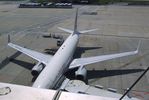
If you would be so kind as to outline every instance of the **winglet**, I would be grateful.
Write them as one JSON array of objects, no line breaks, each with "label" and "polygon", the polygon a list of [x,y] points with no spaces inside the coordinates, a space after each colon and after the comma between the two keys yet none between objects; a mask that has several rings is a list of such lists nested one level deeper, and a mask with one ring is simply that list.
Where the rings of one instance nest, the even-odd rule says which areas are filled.
[{"label": "winglet", "polygon": [[138,52],[141,44],[141,40],[140,40],[137,47],[136,52],[137,54]]},{"label": "winglet", "polygon": [[10,43],[11,42],[9,33],[8,35],[8,43]]},{"label": "winglet", "polygon": [[139,50],[141,43],[141,39],[138,44],[137,50]]}]

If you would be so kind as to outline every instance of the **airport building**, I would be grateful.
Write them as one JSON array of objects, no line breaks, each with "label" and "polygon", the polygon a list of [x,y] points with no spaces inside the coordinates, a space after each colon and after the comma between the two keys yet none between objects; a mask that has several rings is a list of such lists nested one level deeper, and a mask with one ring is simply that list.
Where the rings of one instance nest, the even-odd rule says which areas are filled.
[{"label": "airport building", "polygon": [[82,3],[87,4],[109,4],[117,2],[123,2],[133,5],[149,5],[149,0],[31,0],[31,2],[48,2],[63,3],[75,3],[80,4],[78,3],[84,4]]}]

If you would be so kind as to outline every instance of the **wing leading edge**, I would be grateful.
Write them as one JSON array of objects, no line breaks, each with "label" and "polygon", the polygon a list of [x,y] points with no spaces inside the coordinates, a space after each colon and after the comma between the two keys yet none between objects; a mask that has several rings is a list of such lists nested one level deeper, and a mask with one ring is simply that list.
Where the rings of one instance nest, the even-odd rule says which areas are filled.
[{"label": "wing leading edge", "polygon": [[70,67],[70,69],[73,68],[86,65],[90,64],[104,61],[112,59],[117,58],[128,56],[137,54],[139,49],[140,45],[141,42],[139,42],[137,49],[134,51],[120,53],[105,55],[96,56],[92,57],[82,58],[74,59],[70,65],[69,69]]},{"label": "wing leading edge", "polygon": [[36,51],[25,48],[12,43],[8,43],[8,47],[9,46],[27,55],[33,58],[38,61],[43,63],[46,64],[49,62],[52,57],[51,55],[47,55]]}]

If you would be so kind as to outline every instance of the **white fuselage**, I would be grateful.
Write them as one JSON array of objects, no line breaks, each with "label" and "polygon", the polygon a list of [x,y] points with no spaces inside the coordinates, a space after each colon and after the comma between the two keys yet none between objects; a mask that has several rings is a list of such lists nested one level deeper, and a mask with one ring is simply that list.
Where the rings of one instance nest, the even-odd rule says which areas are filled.
[{"label": "white fuselage", "polygon": [[63,44],[58,50],[56,53],[46,66],[43,70],[39,75],[33,85],[33,87],[40,88],[54,88],[54,87],[59,79],[64,73],[68,68],[71,60],[72,60],[73,55],[78,43],[79,39],[79,35],[77,34],[73,34],[73,35],[71,34],[66,40]]}]

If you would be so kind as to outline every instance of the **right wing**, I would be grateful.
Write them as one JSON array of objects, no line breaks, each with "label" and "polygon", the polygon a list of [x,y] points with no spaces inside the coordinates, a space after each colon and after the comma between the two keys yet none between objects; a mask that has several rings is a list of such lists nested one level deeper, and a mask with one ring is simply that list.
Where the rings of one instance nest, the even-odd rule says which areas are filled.
[{"label": "right wing", "polygon": [[36,51],[25,48],[12,43],[8,43],[8,47],[9,46],[27,55],[33,58],[38,61],[43,63],[46,64],[49,62],[52,57],[51,55],[47,55]]},{"label": "right wing", "polygon": [[117,58],[128,56],[137,54],[138,53],[138,48],[139,50],[140,44],[142,42],[139,42],[137,49],[137,50],[128,52],[120,53],[115,54],[103,55],[92,57],[82,58],[74,59],[70,65],[69,69],[70,67],[70,69],[73,68],[86,65],[90,64],[104,61],[112,59]]},{"label": "right wing", "polygon": [[82,66],[94,63],[99,62],[100,62],[112,59],[126,56],[133,55],[137,54],[139,52],[137,51],[133,51],[131,52],[127,52],[116,54],[104,55],[92,57],[82,58],[74,59],[70,65],[70,68],[73,68],[78,66]]}]

